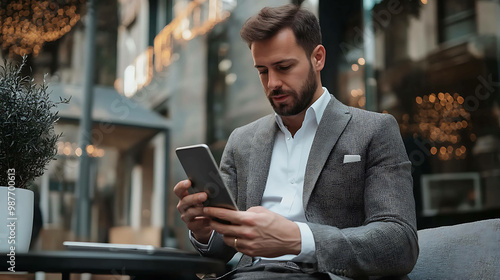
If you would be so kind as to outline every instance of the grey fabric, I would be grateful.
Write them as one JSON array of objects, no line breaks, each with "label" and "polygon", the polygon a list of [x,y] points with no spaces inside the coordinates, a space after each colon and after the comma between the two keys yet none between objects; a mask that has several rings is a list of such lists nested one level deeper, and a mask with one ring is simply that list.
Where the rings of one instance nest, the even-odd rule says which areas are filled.
[{"label": "grey fabric", "polygon": [[[219,280],[257,280],[280,279],[284,279],[321,280],[332,279],[326,274],[316,273],[310,274],[306,273],[292,263],[289,264],[285,263],[267,263],[265,264],[259,264],[250,266],[240,267],[232,271],[221,277],[217,278]],[[341,277],[336,277],[337,280],[346,279]]]},{"label": "grey fabric", "polygon": [[[345,106],[332,96],[320,122],[315,136],[306,168],[303,200],[306,218],[315,240],[318,271],[331,274],[333,279],[334,274],[354,278],[366,278],[372,275],[397,275],[402,277],[412,270],[418,255],[418,249],[411,166],[402,142],[397,123],[391,115],[379,114]],[[243,127],[236,129],[230,136],[221,161],[221,169],[225,181],[234,193],[239,209],[260,205],[267,179],[274,141],[278,128],[273,115],[269,115]],[[235,252],[231,247],[224,246],[211,246],[209,255],[229,260]],[[361,162],[343,163],[344,155],[361,155]],[[247,256],[243,256],[239,265],[249,264],[252,260]]]},{"label": "grey fabric", "polygon": [[415,280],[434,279],[449,280],[462,279],[500,279],[500,219],[491,219],[482,221],[422,230],[418,231],[420,250],[420,255],[413,270],[409,275],[410,279]]}]

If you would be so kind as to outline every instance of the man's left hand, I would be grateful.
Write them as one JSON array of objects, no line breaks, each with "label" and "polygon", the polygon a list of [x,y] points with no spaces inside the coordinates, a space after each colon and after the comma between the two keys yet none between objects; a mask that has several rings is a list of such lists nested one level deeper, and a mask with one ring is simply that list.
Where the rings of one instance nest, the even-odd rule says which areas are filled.
[{"label": "man's left hand", "polygon": [[204,213],[210,217],[217,218],[230,222],[231,224],[224,224],[211,220],[210,225],[213,229],[224,236],[224,241],[228,246],[235,247],[236,250],[252,257],[276,257],[288,254],[293,254],[298,255],[301,250],[301,237],[299,228],[297,224],[261,206],[249,208],[247,211],[237,211],[214,207],[204,207]]}]

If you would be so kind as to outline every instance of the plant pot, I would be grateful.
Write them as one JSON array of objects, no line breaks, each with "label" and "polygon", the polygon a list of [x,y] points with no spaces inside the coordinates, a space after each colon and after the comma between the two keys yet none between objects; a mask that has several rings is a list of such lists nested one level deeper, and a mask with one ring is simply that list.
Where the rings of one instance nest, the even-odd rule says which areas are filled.
[{"label": "plant pot", "polygon": [[28,252],[31,239],[33,222],[34,208],[34,195],[33,191],[29,190],[11,187],[11,188],[0,186],[0,252],[5,253],[24,253]]}]

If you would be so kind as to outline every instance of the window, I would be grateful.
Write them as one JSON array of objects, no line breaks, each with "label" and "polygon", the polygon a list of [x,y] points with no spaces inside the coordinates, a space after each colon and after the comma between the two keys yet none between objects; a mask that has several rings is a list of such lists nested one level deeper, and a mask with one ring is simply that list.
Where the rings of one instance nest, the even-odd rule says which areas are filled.
[{"label": "window", "polygon": [[438,2],[438,9],[439,35],[439,40],[441,43],[462,38],[475,33],[476,29],[475,14],[475,0],[443,0]]}]

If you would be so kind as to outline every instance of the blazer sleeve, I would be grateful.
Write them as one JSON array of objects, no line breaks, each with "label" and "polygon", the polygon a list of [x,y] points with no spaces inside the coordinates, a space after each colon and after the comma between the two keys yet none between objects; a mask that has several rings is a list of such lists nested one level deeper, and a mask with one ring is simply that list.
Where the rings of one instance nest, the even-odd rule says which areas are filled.
[{"label": "blazer sleeve", "polygon": [[367,143],[364,188],[364,208],[365,218],[362,226],[339,229],[339,228],[322,223],[308,222],[315,240],[318,271],[353,277],[380,275],[406,275],[411,271],[416,262],[418,254],[418,248],[411,165],[404,147],[396,120],[391,115],[378,115],[377,124]]}]

